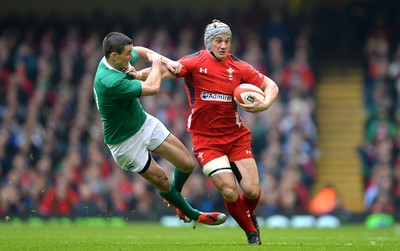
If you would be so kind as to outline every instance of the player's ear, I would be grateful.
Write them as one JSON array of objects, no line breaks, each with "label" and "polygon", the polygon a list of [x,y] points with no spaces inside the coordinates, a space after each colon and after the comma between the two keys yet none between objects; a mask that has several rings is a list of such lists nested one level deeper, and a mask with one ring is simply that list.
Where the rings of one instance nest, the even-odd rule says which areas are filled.
[{"label": "player's ear", "polygon": [[111,52],[110,56],[111,58],[115,58],[117,55],[117,53],[115,52]]}]

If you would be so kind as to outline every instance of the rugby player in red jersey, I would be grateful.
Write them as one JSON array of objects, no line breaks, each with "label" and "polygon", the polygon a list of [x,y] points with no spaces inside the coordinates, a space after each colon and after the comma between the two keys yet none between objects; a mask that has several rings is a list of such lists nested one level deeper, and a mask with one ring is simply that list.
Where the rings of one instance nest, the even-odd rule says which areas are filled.
[{"label": "rugby player in red jersey", "polygon": [[[249,245],[261,245],[258,221],[255,214],[255,210],[260,200],[261,192],[256,162],[252,153],[251,142],[252,138],[250,129],[243,123],[238,107],[233,98],[234,88],[243,83],[249,83],[261,88],[265,94],[265,100],[255,99],[254,103],[240,106],[245,112],[256,113],[267,110],[277,97],[279,90],[275,82],[258,71],[251,65],[230,54],[232,33],[228,25],[217,20],[213,20],[205,29],[204,40],[206,49],[184,57],[179,60],[182,67],[181,73],[175,74],[167,71],[163,71],[163,79],[184,77],[185,81],[185,87],[191,111],[188,121],[188,130],[192,135],[194,154],[202,168],[205,175],[209,177],[222,194],[227,210],[246,234]],[[240,195],[236,180],[240,187]],[[146,76],[146,69],[142,73]]]}]

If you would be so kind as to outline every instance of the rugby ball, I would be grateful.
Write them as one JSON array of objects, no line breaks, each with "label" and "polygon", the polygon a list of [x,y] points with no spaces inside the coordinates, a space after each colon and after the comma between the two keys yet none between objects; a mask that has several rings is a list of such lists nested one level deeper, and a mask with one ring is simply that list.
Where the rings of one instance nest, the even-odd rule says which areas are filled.
[{"label": "rugby ball", "polygon": [[241,84],[235,88],[233,96],[236,103],[245,104],[250,104],[254,102],[254,97],[259,99],[264,100],[265,96],[264,92],[258,87],[254,85],[244,83],[242,84]]}]

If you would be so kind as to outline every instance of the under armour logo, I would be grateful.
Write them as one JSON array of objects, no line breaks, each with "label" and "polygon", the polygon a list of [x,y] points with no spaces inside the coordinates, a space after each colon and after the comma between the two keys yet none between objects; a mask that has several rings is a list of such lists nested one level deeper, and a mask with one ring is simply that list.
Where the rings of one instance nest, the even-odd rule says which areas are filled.
[{"label": "under armour logo", "polygon": [[250,150],[246,150],[246,154],[251,154],[251,151]]},{"label": "under armour logo", "polygon": [[204,68],[200,68],[200,71],[198,72],[202,73],[205,72],[203,73],[207,73],[207,68],[202,69]]}]

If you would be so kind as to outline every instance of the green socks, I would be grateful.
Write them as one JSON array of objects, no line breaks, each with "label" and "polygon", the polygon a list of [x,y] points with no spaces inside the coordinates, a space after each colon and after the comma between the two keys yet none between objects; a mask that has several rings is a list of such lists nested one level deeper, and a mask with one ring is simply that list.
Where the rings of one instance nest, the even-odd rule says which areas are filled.
[{"label": "green socks", "polygon": [[181,192],[183,187],[183,186],[189,177],[191,173],[185,173],[176,168],[174,170],[174,178],[172,182],[172,184],[175,188],[177,191]]},{"label": "green socks", "polygon": [[197,220],[200,215],[199,211],[191,207],[183,197],[180,192],[176,190],[174,186],[171,186],[171,191],[167,192],[160,192],[161,197],[165,199],[178,209],[184,214],[190,218],[194,220]]},{"label": "green socks", "polygon": [[197,210],[192,208],[183,197],[181,193],[183,186],[189,177],[191,173],[185,173],[176,168],[174,170],[174,177],[172,183],[172,188],[170,192],[163,193],[159,192],[161,196],[172,204],[177,208],[184,214],[190,218],[196,220],[200,216],[200,212]]}]

